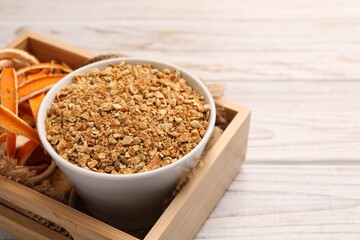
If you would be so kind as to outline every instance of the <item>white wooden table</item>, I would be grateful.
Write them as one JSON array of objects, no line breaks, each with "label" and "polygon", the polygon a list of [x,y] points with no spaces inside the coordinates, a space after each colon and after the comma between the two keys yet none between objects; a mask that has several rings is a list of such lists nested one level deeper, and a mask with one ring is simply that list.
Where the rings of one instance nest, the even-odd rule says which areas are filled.
[{"label": "white wooden table", "polygon": [[[173,62],[190,70],[199,76],[212,82],[220,82],[226,85],[225,98],[253,109],[247,159],[245,165],[197,235],[196,239],[311,239],[315,240],[336,239],[360,239],[360,1],[320,0],[272,0],[238,1],[234,0],[162,1],[119,1],[111,0],[95,1],[52,1],[0,0],[0,46],[3,46],[24,30],[31,30],[98,53],[119,52],[133,56],[152,57]],[[14,239],[1,232],[0,238]]]}]

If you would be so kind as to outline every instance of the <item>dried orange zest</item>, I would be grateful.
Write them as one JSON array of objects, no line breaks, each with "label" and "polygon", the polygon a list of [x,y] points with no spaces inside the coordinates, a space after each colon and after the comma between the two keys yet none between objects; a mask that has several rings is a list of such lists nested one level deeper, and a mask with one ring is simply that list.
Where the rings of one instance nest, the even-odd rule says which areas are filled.
[{"label": "dried orange zest", "polygon": [[16,159],[18,160],[18,165],[25,165],[26,163],[26,162],[37,147],[39,144],[35,142],[30,140],[23,145],[21,147],[18,151],[16,155]]},{"label": "dried orange zest", "polygon": [[5,107],[1,105],[0,106],[0,126],[8,131],[13,133],[22,135],[29,138],[30,139],[39,144],[41,143],[37,132],[26,123],[13,113],[10,111]]},{"label": "dried orange zest", "polygon": [[19,61],[25,62],[29,64],[38,64],[39,62],[36,57],[23,50],[10,48],[3,48],[5,49],[0,49],[0,59],[10,59],[14,60],[15,59]]},{"label": "dried orange zest", "polygon": [[34,118],[35,124],[37,120],[37,116],[38,110],[42,101],[45,96],[45,95],[46,94],[42,93],[38,95],[37,95],[34,97],[29,99],[30,106],[32,111],[32,114]]},{"label": "dried orange zest", "polygon": [[49,68],[50,69],[58,69],[63,71],[64,72],[68,73],[72,71],[72,69],[66,66],[60,65],[61,64],[49,63],[38,63],[40,64],[36,64],[26,67],[22,68],[16,71],[17,75],[21,75],[26,73],[32,70],[39,69]]},{"label": "dried orange zest", "polygon": [[47,169],[43,172],[42,173],[31,178],[30,181],[34,184],[36,184],[44,180],[49,178],[53,174],[56,169],[56,164],[54,160],[52,160],[51,163]]},{"label": "dried orange zest", "polygon": [[18,88],[18,96],[19,102],[22,102],[31,98],[50,89],[52,86],[62,78],[62,76],[47,76],[30,82]]},{"label": "dried orange zest", "polygon": [[[15,72],[16,71],[12,68],[3,68],[2,72],[1,81],[1,102],[2,106],[6,108],[10,111],[14,113],[16,115],[18,114],[17,103],[17,80]],[[16,134],[12,133],[9,133],[7,139],[7,152],[9,157],[15,157],[16,149]]]}]

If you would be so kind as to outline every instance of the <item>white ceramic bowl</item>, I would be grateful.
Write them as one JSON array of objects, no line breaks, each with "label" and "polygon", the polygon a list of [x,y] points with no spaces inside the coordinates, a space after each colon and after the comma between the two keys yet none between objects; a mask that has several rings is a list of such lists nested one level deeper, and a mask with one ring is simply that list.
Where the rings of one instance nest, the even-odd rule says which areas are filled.
[{"label": "white ceramic bowl", "polygon": [[[187,169],[191,168],[195,160],[199,158],[203,151],[206,144],[210,137],[214,127],[216,114],[215,105],[212,96],[204,84],[196,77],[184,69],[175,65],[158,61],[148,59],[132,58],[121,58],[101,61],[80,68],[61,79],[46,95],[39,109],[37,123],[37,127],[41,141],[47,151],[56,162],[57,165],[70,180],[77,192],[81,197],[90,213],[96,217],[116,227],[123,228],[134,229],[139,228],[153,224],[160,215],[162,210],[163,200],[167,198],[177,182]],[[173,70],[178,69],[181,73],[183,78],[187,80],[187,84],[194,89],[205,98],[206,103],[211,106],[208,129],[206,133],[197,146],[189,153],[177,161],[161,168],[146,172],[124,175],[120,174],[112,175],[114,174],[99,173],[81,168],[65,160],[58,155],[46,139],[45,122],[47,109],[50,107],[57,93],[65,86],[71,84],[74,75],[82,73],[94,68],[103,69],[110,64],[116,64],[122,61],[133,65],[148,63],[161,70],[165,68]]]}]

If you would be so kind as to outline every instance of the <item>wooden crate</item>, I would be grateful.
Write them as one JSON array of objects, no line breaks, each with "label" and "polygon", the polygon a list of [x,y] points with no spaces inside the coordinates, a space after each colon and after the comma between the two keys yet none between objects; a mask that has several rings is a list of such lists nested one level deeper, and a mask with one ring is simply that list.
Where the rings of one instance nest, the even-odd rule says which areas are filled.
[{"label": "wooden crate", "polygon": [[[250,121],[250,110],[241,106],[222,100],[217,100],[216,105],[224,107],[226,118],[229,123],[219,139],[208,152],[201,167],[197,169],[191,179],[176,196],[155,224],[147,234],[145,239],[192,239],[213,209],[239,170],[241,165],[245,159]],[[61,203],[24,186],[4,178],[0,176],[0,198],[10,202],[61,226],[71,233],[74,239],[123,239],[128,240],[136,238],[122,231],[104,223],[86,214]],[[94,57],[94,53],[88,52],[42,36],[31,32],[25,32],[7,46],[26,50],[37,56],[42,62],[54,59],[65,62],[75,68],[87,59]],[[10,209],[0,205],[0,228],[25,239],[68,239],[62,235]]]}]

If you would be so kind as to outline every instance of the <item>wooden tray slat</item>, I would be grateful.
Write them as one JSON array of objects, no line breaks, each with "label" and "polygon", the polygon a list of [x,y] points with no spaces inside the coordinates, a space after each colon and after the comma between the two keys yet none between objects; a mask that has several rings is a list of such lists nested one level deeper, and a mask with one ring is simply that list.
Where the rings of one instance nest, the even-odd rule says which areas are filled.
[{"label": "wooden tray slat", "polygon": [[42,225],[41,225],[34,221],[0,204],[0,224],[1,228],[15,235],[20,238],[27,239],[32,239],[45,240],[49,239],[48,236],[51,236],[53,240],[67,240],[68,238],[61,234]]},{"label": "wooden tray slat", "polygon": [[72,236],[76,239],[119,239],[134,240],[135,238],[115,228],[70,207],[42,194],[25,186],[22,185],[0,176],[0,197],[18,206],[43,217],[59,225],[69,231]]},{"label": "wooden tray slat", "polygon": [[[234,178],[245,158],[250,120],[250,110],[235,104],[222,100],[217,100],[216,104],[224,108],[226,120],[230,122],[221,136],[215,144],[208,152],[201,167],[196,170],[190,180],[174,199],[144,239],[150,240],[161,239],[192,239]],[[0,176],[0,197],[20,207],[43,217],[59,225],[69,231],[75,240],[90,239],[98,240],[113,239],[135,240],[136,238],[126,233],[79,211],[54,200],[31,189]],[[93,53],[67,45],[31,32],[25,32],[7,46],[27,50],[34,54],[42,61],[54,59],[68,63],[74,69],[87,59],[96,56]],[[47,229],[34,221],[27,218],[14,211],[0,205],[0,212],[4,212],[0,220],[6,230],[21,237],[39,239],[55,239],[53,230]]]},{"label": "wooden tray slat", "polygon": [[91,53],[91,52],[68,45],[59,41],[54,40],[32,32],[24,32],[14,41],[6,46],[10,48],[16,48],[28,51],[37,57],[40,61],[44,61],[57,60],[66,62],[71,68],[76,68],[86,60],[95,56],[97,54]]},{"label": "wooden tray slat", "polygon": [[190,183],[185,185],[148,234],[145,239],[191,239],[196,233],[206,219],[229,185],[237,173],[241,165],[245,158],[248,132],[250,120],[250,112],[246,109],[241,109],[237,114],[226,129],[227,133],[231,132],[232,134],[223,133],[218,140],[208,152],[200,168],[196,169]]}]

